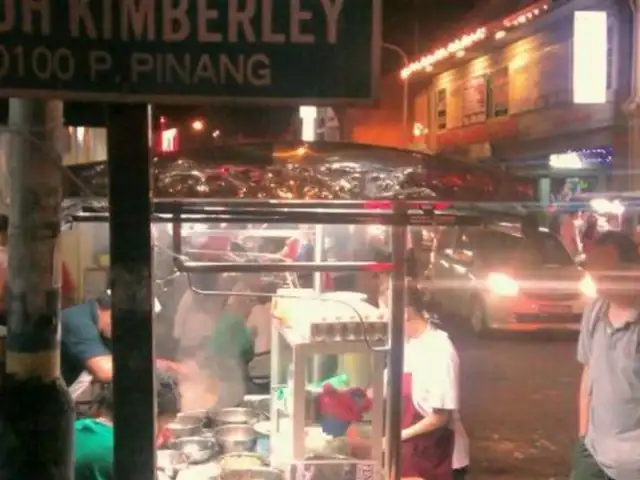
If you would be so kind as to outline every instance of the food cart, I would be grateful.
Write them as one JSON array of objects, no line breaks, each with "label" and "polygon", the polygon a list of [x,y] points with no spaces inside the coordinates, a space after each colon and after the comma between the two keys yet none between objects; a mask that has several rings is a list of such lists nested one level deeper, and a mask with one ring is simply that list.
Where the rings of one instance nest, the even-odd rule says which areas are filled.
[{"label": "food cart", "polygon": [[[173,260],[177,270],[186,274],[314,275],[314,289],[298,289],[294,282],[279,290],[272,303],[271,394],[267,396],[269,424],[270,449],[252,469],[227,471],[213,460],[180,472],[180,478],[237,478],[299,478],[398,479],[401,372],[403,367],[405,275],[408,227],[481,223],[482,217],[506,202],[532,202],[529,191],[514,178],[498,170],[494,172],[410,151],[344,143],[307,143],[282,145],[267,144],[219,146],[201,152],[181,152],[154,159],[152,177],[153,209],[151,221],[166,224],[171,232]],[[309,454],[308,432],[317,430],[313,411],[309,409],[308,358],[317,355],[341,355],[352,352],[368,355],[373,366],[370,449],[365,458],[344,454]],[[207,260],[189,255],[184,244],[184,224],[225,224],[254,238],[274,226],[313,226],[315,238],[314,260],[284,262],[257,255]],[[391,262],[379,262],[361,255],[358,259],[328,259],[322,247],[326,228],[340,225],[347,229],[376,225],[389,231]],[[388,272],[391,278],[391,300],[388,312],[367,304],[357,291],[323,292],[320,279],[323,272]],[[90,199],[70,191],[75,207],[73,218],[75,222],[108,222],[109,216],[103,165],[79,165],[72,174],[94,196]],[[262,417],[253,410],[214,411],[212,407],[201,414],[218,426],[231,427],[233,432],[253,432],[253,423]],[[256,431],[239,441],[215,437],[231,454],[255,448]],[[220,289],[200,293],[215,295],[256,296],[255,292]],[[183,427],[205,427],[193,411],[184,417]],[[289,346],[292,360],[284,379],[282,349]],[[116,429],[139,428],[116,423]],[[381,445],[383,435],[387,440],[386,449]],[[386,402],[382,389],[386,381]]]}]

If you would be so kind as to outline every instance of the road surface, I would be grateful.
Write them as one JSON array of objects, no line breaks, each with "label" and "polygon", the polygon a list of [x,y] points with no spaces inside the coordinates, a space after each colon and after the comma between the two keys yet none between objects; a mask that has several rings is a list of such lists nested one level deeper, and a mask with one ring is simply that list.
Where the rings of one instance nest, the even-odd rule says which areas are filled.
[{"label": "road surface", "polygon": [[472,469],[468,480],[566,480],[568,476],[570,451],[577,430],[576,399],[580,369],[575,357],[576,335],[522,337],[509,335],[489,340],[475,340],[461,328],[449,328],[458,350],[461,362],[461,415],[471,441]]}]

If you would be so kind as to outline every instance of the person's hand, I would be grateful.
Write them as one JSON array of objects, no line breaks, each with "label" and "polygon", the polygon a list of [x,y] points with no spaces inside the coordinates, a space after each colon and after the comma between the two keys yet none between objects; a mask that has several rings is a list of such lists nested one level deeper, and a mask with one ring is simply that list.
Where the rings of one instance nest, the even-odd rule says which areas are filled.
[{"label": "person's hand", "polygon": [[200,369],[197,363],[193,360],[189,360],[178,364],[180,369],[180,374],[190,378],[196,377],[199,373]]},{"label": "person's hand", "polygon": [[184,369],[179,363],[164,359],[156,359],[156,366],[160,369],[165,370],[169,373],[175,375],[181,375]]}]

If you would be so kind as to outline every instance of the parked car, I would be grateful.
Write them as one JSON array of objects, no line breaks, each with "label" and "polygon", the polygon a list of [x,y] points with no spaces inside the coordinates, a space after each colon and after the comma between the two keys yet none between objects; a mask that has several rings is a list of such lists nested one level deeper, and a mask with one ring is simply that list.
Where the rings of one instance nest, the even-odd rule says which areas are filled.
[{"label": "parked car", "polygon": [[428,295],[445,312],[458,315],[466,319],[475,333],[481,335],[491,330],[507,330],[526,331],[542,329],[578,329],[582,313],[586,303],[595,295],[595,287],[590,277],[577,265],[557,237],[546,229],[540,229],[532,236],[524,237],[519,228],[512,225],[482,227],[452,227],[443,229],[437,239],[432,255],[429,272]]}]

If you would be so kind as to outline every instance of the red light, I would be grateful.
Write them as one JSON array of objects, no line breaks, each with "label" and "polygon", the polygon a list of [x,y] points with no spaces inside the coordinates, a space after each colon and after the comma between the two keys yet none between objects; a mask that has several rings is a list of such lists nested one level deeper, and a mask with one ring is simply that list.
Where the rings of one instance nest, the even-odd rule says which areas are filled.
[{"label": "red light", "polygon": [[160,151],[163,153],[170,153],[178,151],[178,141],[179,137],[177,128],[170,128],[172,129],[162,130],[160,137]]},{"label": "red light", "polygon": [[365,209],[372,210],[388,210],[392,208],[392,206],[391,202],[387,201],[367,201],[364,205]]},{"label": "red light", "polygon": [[437,202],[433,204],[433,209],[436,211],[441,211],[449,209],[451,206],[452,205],[451,202]]},{"label": "red light", "polygon": [[366,271],[376,273],[382,273],[389,272],[393,270],[393,263],[389,262],[380,262],[370,265],[368,265],[365,269]]},{"label": "red light", "polygon": [[448,175],[442,178],[442,183],[447,186],[457,186],[459,187],[464,185],[466,180],[462,178],[462,176],[455,174],[452,175]]}]

